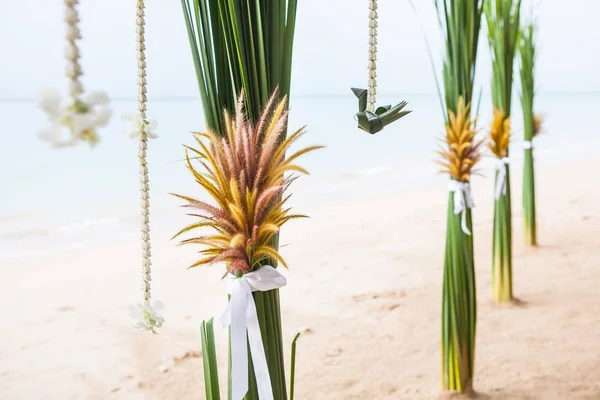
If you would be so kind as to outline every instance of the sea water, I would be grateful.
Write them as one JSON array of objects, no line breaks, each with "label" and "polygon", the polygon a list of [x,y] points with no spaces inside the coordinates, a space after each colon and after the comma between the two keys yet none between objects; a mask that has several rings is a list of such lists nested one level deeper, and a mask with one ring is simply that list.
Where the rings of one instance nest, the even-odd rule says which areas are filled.
[{"label": "sea water", "polygon": [[[4,100],[0,102],[1,139],[0,160],[0,260],[29,256],[59,249],[77,248],[121,237],[134,237],[138,234],[139,190],[137,143],[120,133],[128,128],[119,117],[136,109],[135,100],[114,99],[111,104],[114,112],[110,124],[100,131],[101,142],[91,150],[87,144],[65,149],[54,149],[36,137],[35,132],[48,124],[45,115],[29,100]],[[438,168],[434,162],[437,142],[443,133],[443,120],[438,97],[434,94],[388,95],[379,97],[381,105],[407,100],[412,113],[373,136],[358,129],[354,117],[357,107],[357,100],[351,94],[336,96],[292,97],[289,128],[297,129],[306,124],[307,133],[297,146],[319,144],[327,147],[298,161],[311,172],[311,176],[302,178],[295,184],[293,204],[305,207],[395,192],[411,187],[443,184],[445,177],[436,174]],[[185,155],[184,144],[193,145],[192,131],[201,131],[205,128],[200,99],[195,98],[154,99],[148,103],[148,116],[157,120],[159,138],[150,142],[148,149],[153,225],[175,230],[183,212],[176,207],[181,203],[168,194],[174,192],[206,199],[206,194],[195,184],[183,161]],[[600,93],[541,93],[536,99],[536,107],[544,118],[544,134],[536,139],[536,159],[542,164],[567,162],[594,155],[600,140],[595,118],[600,102]],[[520,104],[514,99],[512,151],[517,160],[521,156],[522,124]],[[484,136],[491,117],[491,104],[482,100],[478,127]]]}]

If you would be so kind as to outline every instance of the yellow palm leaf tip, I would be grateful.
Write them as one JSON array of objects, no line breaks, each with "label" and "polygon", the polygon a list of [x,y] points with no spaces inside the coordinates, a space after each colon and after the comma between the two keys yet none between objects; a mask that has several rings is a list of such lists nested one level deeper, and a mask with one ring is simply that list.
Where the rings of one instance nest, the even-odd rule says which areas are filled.
[{"label": "yellow palm leaf tip", "polygon": [[470,104],[465,105],[462,97],[458,101],[457,113],[449,110],[448,121],[445,127],[446,134],[442,142],[441,150],[437,153],[443,158],[437,162],[442,166],[442,172],[446,172],[450,175],[452,179],[463,182],[469,182],[474,167],[480,158],[480,149],[482,142],[475,139],[476,132],[474,122],[470,117]]},{"label": "yellow palm leaf tip", "polygon": [[494,108],[493,120],[490,127],[488,147],[493,154],[498,158],[504,158],[508,154],[508,150],[510,138],[510,117],[505,117],[505,112]]},{"label": "yellow palm leaf tip", "polygon": [[188,167],[198,184],[212,196],[214,204],[175,194],[179,198],[185,201],[184,207],[194,210],[190,215],[200,219],[179,232],[176,236],[203,228],[203,234],[183,240],[181,244],[200,244],[204,248],[199,252],[203,257],[189,268],[225,261],[229,273],[239,276],[259,268],[264,261],[274,259],[286,266],[285,262],[271,241],[284,223],[292,219],[305,216],[292,214],[284,205],[289,197],[284,194],[297,175],[308,173],[293,162],[300,156],[323,147],[313,146],[304,148],[286,158],[290,145],[306,133],[303,129],[296,131],[286,141],[285,134],[288,113],[285,98],[276,103],[276,91],[267,104],[255,125],[247,120],[244,107],[243,94],[239,97],[234,116],[224,113],[225,131],[222,136],[212,132],[194,133],[199,148],[187,147],[188,152],[194,153],[192,158],[188,157]]}]

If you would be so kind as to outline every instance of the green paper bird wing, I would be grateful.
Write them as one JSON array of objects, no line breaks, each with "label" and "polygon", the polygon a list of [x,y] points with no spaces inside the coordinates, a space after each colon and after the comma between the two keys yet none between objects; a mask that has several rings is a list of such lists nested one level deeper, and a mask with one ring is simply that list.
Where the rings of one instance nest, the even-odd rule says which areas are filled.
[{"label": "green paper bird wing", "polygon": [[381,115],[390,110],[391,109],[391,105],[383,105],[385,106],[380,106],[375,110],[375,114],[380,115]]},{"label": "green paper bird wing", "polygon": [[[379,107],[376,111],[376,113],[379,117],[384,127],[392,123],[408,114],[412,112],[412,110],[403,111],[404,107],[406,107],[407,103],[406,101],[402,101],[402,102],[393,107],[388,105],[383,107]],[[380,110],[383,111],[380,114]]]}]

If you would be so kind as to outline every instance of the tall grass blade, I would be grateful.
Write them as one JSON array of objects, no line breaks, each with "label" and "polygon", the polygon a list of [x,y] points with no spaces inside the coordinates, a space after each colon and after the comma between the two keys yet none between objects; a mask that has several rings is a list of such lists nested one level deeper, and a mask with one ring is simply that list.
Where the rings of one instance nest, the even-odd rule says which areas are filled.
[{"label": "tall grass blade", "polygon": [[202,354],[203,362],[205,387],[207,400],[220,400],[220,393],[215,343],[214,336],[213,319],[210,319],[208,322],[202,321],[200,329],[201,335]]},{"label": "tall grass blade", "polygon": [[295,377],[296,355],[296,345],[297,341],[300,336],[300,333],[297,333],[292,342],[291,348],[291,352],[290,383],[290,400],[294,400]]}]

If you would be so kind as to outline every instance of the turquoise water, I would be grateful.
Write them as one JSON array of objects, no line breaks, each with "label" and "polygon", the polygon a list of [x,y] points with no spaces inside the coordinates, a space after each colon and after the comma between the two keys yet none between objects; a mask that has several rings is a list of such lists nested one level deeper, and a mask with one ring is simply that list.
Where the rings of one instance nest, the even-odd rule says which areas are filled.
[{"label": "turquoise water", "polygon": [[[84,145],[73,148],[56,150],[35,138],[35,131],[46,124],[45,117],[30,101],[0,101],[0,118],[5,128],[0,133],[4,145],[0,151],[0,222],[0,258],[8,258],[53,247],[57,242],[77,247],[110,233],[114,239],[115,225],[126,227],[123,231],[137,233],[132,227],[137,226],[138,186],[137,144],[119,133],[124,128],[119,116],[135,108],[135,101],[115,99],[112,104],[114,112],[110,125],[101,131],[102,141],[94,150]],[[373,136],[357,129],[353,117],[357,104],[352,94],[346,96],[292,97],[290,127],[294,128],[306,123],[308,132],[302,144],[325,144],[326,149],[308,156],[302,162],[311,172],[313,176],[300,180],[295,191],[296,202],[316,204],[371,194],[384,194],[412,186],[436,184],[445,178],[436,175],[437,168],[433,162],[436,139],[441,136],[443,127],[437,95],[432,94],[390,95],[380,97],[381,103],[391,103],[406,99],[413,113]],[[148,107],[150,117],[157,119],[159,138],[149,144],[149,163],[152,193],[152,206],[156,219],[170,225],[178,203],[167,193],[176,192],[202,197],[194,185],[181,160],[184,156],[182,144],[192,144],[190,132],[204,127],[199,99],[182,98],[151,101]],[[567,94],[539,94],[537,107],[544,116],[544,134],[536,144],[539,162],[566,162],[595,153],[600,136],[594,119],[600,104],[600,94],[571,93]],[[522,135],[520,106],[515,102],[513,146],[519,146]],[[480,121],[489,121],[492,107],[482,101]]]}]

